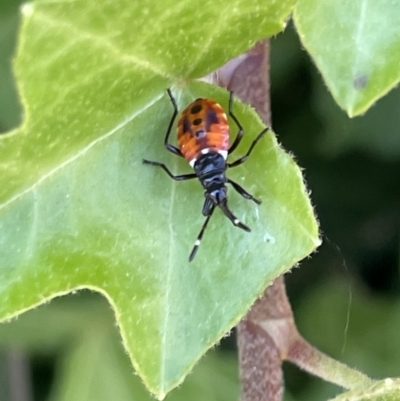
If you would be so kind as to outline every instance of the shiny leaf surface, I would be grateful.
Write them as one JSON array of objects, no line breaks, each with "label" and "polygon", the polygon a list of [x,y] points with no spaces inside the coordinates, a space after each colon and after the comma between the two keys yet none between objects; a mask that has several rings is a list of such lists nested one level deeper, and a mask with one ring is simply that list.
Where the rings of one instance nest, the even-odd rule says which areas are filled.
[{"label": "shiny leaf surface", "polygon": [[[230,176],[264,202],[259,208],[230,189],[230,208],[254,230],[250,234],[237,229],[218,211],[214,215],[195,261],[189,265],[188,255],[201,225],[202,190],[198,182],[173,183],[160,169],[142,164],[142,158],[163,161],[175,172],[191,172],[186,162],[165,151],[162,140],[173,110],[164,89],[172,85],[180,107],[200,96],[214,98],[226,107],[228,93],[205,84],[191,82],[189,78],[200,77],[245,49],[257,40],[281,30],[293,2],[267,3],[262,7],[256,2],[206,2],[195,16],[206,23],[194,23],[190,2],[162,4],[154,0],[142,5],[137,2],[39,2],[25,5],[16,70],[25,112],[24,126],[0,138],[0,317],[7,319],[50,299],[80,288],[88,288],[102,293],[113,307],[123,340],[135,368],[151,391],[161,398],[181,381],[201,355],[238,321],[266,285],[312,251],[319,243],[317,226],[300,171],[291,158],[279,147],[271,131],[258,145],[249,161],[229,172]],[[242,155],[263,127],[253,110],[235,101],[234,110],[246,130],[245,139],[236,153]],[[209,39],[199,47],[199,37]]]}]

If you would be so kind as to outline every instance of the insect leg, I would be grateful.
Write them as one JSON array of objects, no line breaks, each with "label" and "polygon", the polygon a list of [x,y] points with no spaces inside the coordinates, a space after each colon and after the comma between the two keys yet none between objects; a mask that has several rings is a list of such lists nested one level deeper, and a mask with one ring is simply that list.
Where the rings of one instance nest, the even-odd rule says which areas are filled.
[{"label": "insect leg", "polygon": [[227,180],[240,195],[247,199],[252,200],[257,204],[261,204],[261,201],[255,198],[242,187],[240,185],[233,181],[228,178]]},{"label": "insect leg", "polygon": [[199,247],[204,233],[215,208],[214,204],[209,211],[209,213],[207,217],[195,242],[192,250],[189,257],[189,262],[191,262],[194,258],[196,255],[198,248]]},{"label": "insect leg", "polygon": [[269,126],[268,128],[267,126],[253,141],[249,149],[246,154],[237,160],[231,163],[227,163],[227,167],[231,168],[234,167],[235,167],[245,162],[252,152],[253,149],[260,139],[264,136],[266,132],[270,130]]},{"label": "insect leg", "polygon": [[178,113],[178,108],[175,100],[170,89],[166,89],[174,109],[174,111],[169,124],[164,141],[164,145],[168,151],[169,151],[178,156],[183,157],[183,155],[180,150],[180,149],[173,145],[172,145],[168,142],[171,131],[176,117]]},{"label": "insect leg", "polygon": [[171,171],[167,168],[165,164],[153,161],[148,161],[150,160],[143,159],[143,164],[147,164],[160,167],[173,179],[177,181],[182,181],[192,179],[197,177],[198,176],[194,173],[187,174],[181,175],[175,175],[171,173]]},{"label": "insect leg", "polygon": [[203,206],[202,213],[204,216],[209,216],[209,215],[211,211],[214,207],[214,203],[210,199],[206,197],[205,201]]},{"label": "insect leg", "polygon": [[229,116],[233,119],[236,124],[238,128],[238,132],[236,137],[233,143],[230,147],[228,151],[228,154],[232,153],[237,147],[240,143],[244,134],[244,130],[241,124],[237,118],[233,113],[233,93],[234,92],[230,91],[229,106]]},{"label": "insect leg", "polygon": [[234,225],[248,232],[252,231],[251,230],[250,228],[238,220],[236,216],[230,211],[225,200],[225,202],[222,202],[218,204],[218,205],[224,213],[232,223]]}]

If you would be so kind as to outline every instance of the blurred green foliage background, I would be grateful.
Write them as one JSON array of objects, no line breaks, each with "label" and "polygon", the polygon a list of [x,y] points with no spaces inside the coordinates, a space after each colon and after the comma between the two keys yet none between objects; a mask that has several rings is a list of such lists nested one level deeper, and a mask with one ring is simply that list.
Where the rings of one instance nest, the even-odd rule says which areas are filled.
[{"label": "blurred green foliage background", "polygon": [[[306,52],[301,47],[292,25],[271,41],[271,87],[273,127],[285,149],[293,153],[302,167],[321,226],[324,243],[318,251],[286,276],[288,291],[300,332],[311,342],[323,351],[373,377],[400,376],[400,299],[399,295],[400,217],[400,92],[397,88],[380,101],[362,117],[351,120],[335,104]],[[0,400],[12,400],[12,382],[24,378],[24,366],[29,368],[26,394],[33,394],[34,400],[142,400],[151,399],[138,378],[134,375],[121,345],[110,308],[100,296],[85,291],[54,301],[22,316],[11,323],[0,325]],[[209,353],[198,365],[183,386],[168,396],[166,400],[231,400],[239,397],[234,331],[216,350]],[[23,117],[13,76],[11,60],[16,48],[19,14],[17,0],[3,0],[0,5],[0,132],[6,132],[19,124]],[[337,387],[324,383],[285,363],[286,400],[323,400],[341,392]]]}]

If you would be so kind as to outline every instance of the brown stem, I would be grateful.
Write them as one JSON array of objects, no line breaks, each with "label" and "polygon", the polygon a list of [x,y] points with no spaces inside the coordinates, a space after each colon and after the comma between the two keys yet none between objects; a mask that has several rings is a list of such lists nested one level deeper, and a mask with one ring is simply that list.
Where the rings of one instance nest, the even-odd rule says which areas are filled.
[{"label": "brown stem", "polygon": [[[264,312],[270,313],[270,315],[279,317],[281,311],[288,311],[291,317],[290,307],[286,299],[286,294],[282,299],[284,304],[280,304],[276,297],[276,292],[285,294],[283,280],[278,278],[273,285],[267,289],[263,297],[256,302],[256,306],[247,315],[238,326],[239,367],[242,386],[242,401],[281,401],[283,394],[283,382],[280,351],[273,338],[253,319],[254,311],[259,308]],[[269,86],[269,42],[265,40],[258,43],[249,51],[233,60],[215,73],[211,78],[215,82],[233,91],[237,97],[254,107],[267,125],[271,125]]]},{"label": "brown stem", "polygon": [[306,371],[319,377],[325,380],[347,389],[354,389],[360,387],[368,387],[372,385],[374,381],[362,373],[339,362],[321,352],[310,344],[298,334],[298,336],[295,341],[293,341],[289,349],[287,359]]},{"label": "brown stem", "polygon": [[282,379],[281,360],[278,349],[272,338],[259,326],[248,320],[243,320],[237,327],[238,344],[239,352],[240,375],[242,390],[241,400],[246,401],[277,401],[282,399],[283,392]]},{"label": "brown stem", "polygon": [[[283,277],[279,277],[265,291],[262,297],[256,301],[251,309],[238,325],[239,368],[242,387],[242,401],[281,401],[283,396],[283,378],[281,365],[283,360],[287,359],[307,371],[322,378],[345,388],[352,389],[363,386],[369,386],[373,381],[363,374],[325,355],[313,347],[301,337],[297,330],[290,305],[286,293]],[[267,125],[271,125],[269,89],[269,41],[264,41],[256,44],[251,50],[231,61],[219,70],[208,77],[208,80],[234,91],[235,95],[245,102],[252,105]]]},{"label": "brown stem", "polygon": [[[284,322],[293,322],[290,306],[287,299],[284,284],[283,277],[279,277],[266,290],[263,296],[255,302],[252,308],[238,326],[238,338],[240,373],[242,384],[242,401],[280,401],[283,395],[282,352],[278,339],[285,339],[289,337],[286,329],[289,325]],[[275,323],[279,329],[269,332],[261,325],[261,321]]]},{"label": "brown stem", "polygon": [[13,349],[7,352],[7,362],[9,377],[9,383],[10,401],[33,401],[33,396],[32,385],[30,375],[29,362],[27,357],[25,353],[17,349]]}]

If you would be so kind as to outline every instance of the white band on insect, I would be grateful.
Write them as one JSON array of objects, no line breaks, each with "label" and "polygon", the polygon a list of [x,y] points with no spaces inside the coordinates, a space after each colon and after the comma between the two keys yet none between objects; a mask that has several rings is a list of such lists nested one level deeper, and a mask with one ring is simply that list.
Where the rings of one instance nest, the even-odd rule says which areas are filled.
[{"label": "white band on insect", "polygon": [[223,156],[224,160],[226,160],[228,155],[228,151],[226,150],[221,150],[217,152],[222,156]]},{"label": "white band on insect", "polygon": [[[227,159],[228,151],[226,150],[220,150],[216,152],[216,153],[220,154],[223,158],[225,160]],[[204,148],[206,149],[202,149],[200,153],[203,155],[203,154],[207,154],[211,151],[216,151],[209,148]],[[197,158],[193,158],[193,159],[189,161],[190,166],[193,168],[197,160]]]}]

